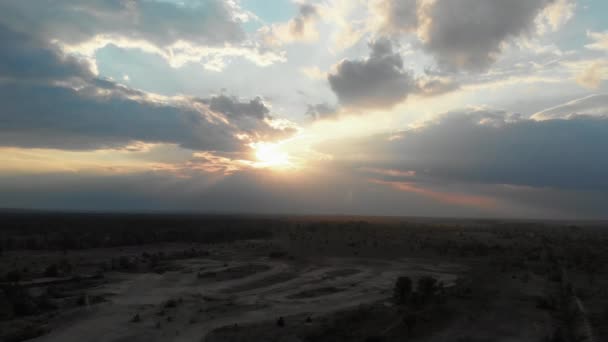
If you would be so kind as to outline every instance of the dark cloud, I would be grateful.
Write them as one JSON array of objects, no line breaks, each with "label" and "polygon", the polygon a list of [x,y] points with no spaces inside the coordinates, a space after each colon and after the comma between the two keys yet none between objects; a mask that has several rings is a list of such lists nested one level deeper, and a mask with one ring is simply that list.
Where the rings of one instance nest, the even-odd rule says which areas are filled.
[{"label": "dark cloud", "polygon": [[0,145],[7,146],[58,148],[63,149],[91,149],[122,146],[133,141],[175,143],[187,148],[198,149],[227,151],[241,148],[234,135],[239,131],[223,124],[210,122],[204,113],[190,108],[142,99],[131,99],[118,92],[96,96],[98,88],[77,90],[49,85],[13,84],[1,84],[0,89],[0,100],[3,104],[3,109],[0,113]]},{"label": "dark cloud", "polygon": [[179,40],[183,40],[202,45],[215,45],[238,41],[245,37],[238,21],[234,19],[233,10],[222,0],[200,0],[183,3],[150,0],[90,0],[86,1],[66,0],[56,0],[51,3],[42,4],[38,2],[24,1],[0,1],[0,21],[15,31],[27,32],[48,41],[55,39],[68,43],[81,43],[100,35],[147,41],[160,47],[169,45]]},{"label": "dark cloud", "polygon": [[393,52],[392,43],[387,39],[379,39],[370,43],[371,52],[369,58],[362,60],[344,60],[337,65],[335,72],[328,74],[328,80],[332,89],[336,94],[340,102],[343,106],[363,109],[380,108],[389,108],[404,100],[408,95],[417,89],[412,74],[404,68],[402,58],[398,52]]},{"label": "dark cloud", "polygon": [[453,68],[461,68],[473,70],[483,70],[489,67],[495,60],[497,55],[501,50],[501,44],[510,38],[514,38],[530,32],[534,27],[534,20],[543,8],[550,4],[553,0],[512,0],[508,1],[498,0],[440,0],[426,10],[425,14],[430,20],[429,25],[425,27],[424,38],[424,48],[434,55],[440,64]]},{"label": "dark cloud", "polygon": [[[127,211],[140,210],[248,213],[389,215],[397,216],[492,217],[583,218],[606,218],[605,204],[608,197],[606,192],[588,192],[496,185],[479,185],[453,182],[449,185],[424,183],[413,185],[413,191],[404,191],[358,177],[351,167],[330,163],[323,170],[307,177],[277,177],[266,172],[251,170],[218,177],[216,173],[201,173],[191,177],[177,176],[171,173],[157,172],[102,174],[77,172],[38,175],[26,174],[0,174],[0,188],[3,194],[0,198],[0,207],[84,210],[106,210]],[[472,199],[479,198],[496,198],[494,207],[479,207],[454,203],[459,198]],[[448,201],[442,200],[440,196],[447,196]]]},{"label": "dark cloud", "polygon": [[[246,134],[252,137],[270,139],[289,134],[289,130],[273,128],[267,122],[269,111],[259,98],[244,102],[223,96],[206,99],[157,99],[144,92],[132,89],[109,80],[96,78],[85,64],[72,57],[63,56],[60,52],[34,38],[0,27],[0,35],[3,39],[0,72],[0,101],[3,107],[0,113],[0,146],[45,147],[65,149],[91,149],[122,146],[134,141],[172,143],[196,150],[235,151],[244,149],[247,142],[238,140],[236,134]],[[228,121],[219,120],[216,116],[222,117]]]},{"label": "dark cloud", "polygon": [[144,210],[246,213],[293,214],[304,214],[411,215],[479,216],[489,214],[476,208],[460,207],[434,201],[414,193],[399,192],[356,178],[340,169],[330,169],[314,177],[276,177],[263,172],[253,170],[220,177],[215,174],[200,174],[195,177],[177,177],[171,174],[155,172],[124,174],[99,174],[75,173],[47,174],[42,177],[27,175],[0,175],[0,183],[4,196],[0,197],[0,207],[88,210],[114,210],[123,211]]},{"label": "dark cloud", "polygon": [[435,57],[439,65],[450,70],[465,69],[479,71],[485,70],[494,62],[501,51],[502,45],[510,39],[515,38],[531,33],[535,27],[535,19],[543,9],[552,4],[555,0],[440,0],[429,2],[410,0],[406,1],[396,0],[381,0],[379,4],[380,14],[383,24],[380,29],[382,33],[404,33],[417,31],[422,47]]},{"label": "dark cloud", "polygon": [[[575,116],[568,120],[561,119],[540,121],[525,119],[518,115],[484,109],[447,113],[420,128],[401,132],[399,138],[377,137],[373,140],[365,139],[353,145],[357,155],[368,155],[379,165],[391,169],[416,173],[416,178],[431,180],[435,182],[526,186],[537,188],[608,191],[608,181],[605,175],[608,165],[608,117]],[[338,152],[341,157],[348,158],[348,152]]]},{"label": "dark cloud", "polygon": [[380,15],[382,23],[380,29],[383,34],[391,34],[408,33],[417,29],[418,25],[418,15],[417,13],[419,0],[382,0],[377,2],[376,8]]},{"label": "dark cloud", "polygon": [[256,137],[262,140],[273,140],[282,137],[286,137],[296,131],[292,128],[287,127],[280,129],[274,128],[268,124],[268,120],[274,119],[270,114],[270,110],[260,97],[249,100],[241,100],[233,96],[220,95],[211,98],[198,100],[202,103],[208,104],[210,110],[227,118],[229,122],[243,132]]},{"label": "dark cloud", "polygon": [[406,99],[409,95],[436,96],[457,90],[460,86],[457,82],[446,77],[437,77],[425,76],[418,78],[414,78],[412,71],[405,69],[403,60],[399,52],[394,52],[392,42],[386,38],[379,38],[369,44],[370,50],[370,56],[363,60],[344,60],[335,66],[335,72],[328,74],[328,80],[332,89],[337,96],[341,105],[353,109],[389,109]]},{"label": "dark cloud", "polygon": [[237,99],[233,97],[229,97],[224,95],[220,95],[207,100],[203,100],[202,102],[209,104],[209,108],[213,111],[220,113],[222,113],[231,119],[239,118],[245,116],[255,118],[261,120],[267,117],[270,111],[262,101],[262,99],[258,97],[247,102],[241,102]]},{"label": "dark cloud", "polygon": [[92,78],[89,65],[71,56],[64,55],[59,50],[43,41],[34,39],[25,34],[15,32],[0,24],[0,75],[5,78],[17,79],[22,81],[31,80],[43,81],[56,80],[64,80],[76,77]]},{"label": "dark cloud", "polygon": [[300,4],[298,14],[293,20],[289,27],[291,32],[295,36],[301,36],[305,34],[306,26],[312,22],[318,15],[317,9],[314,5],[306,3]]}]

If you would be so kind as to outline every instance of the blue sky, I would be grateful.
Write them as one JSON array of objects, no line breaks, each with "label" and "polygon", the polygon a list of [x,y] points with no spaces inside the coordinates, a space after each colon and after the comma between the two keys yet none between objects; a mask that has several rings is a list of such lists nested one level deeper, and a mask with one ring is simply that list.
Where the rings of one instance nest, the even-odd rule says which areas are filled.
[{"label": "blue sky", "polygon": [[265,23],[272,23],[288,21],[297,13],[297,6],[293,1],[275,0],[245,0],[241,2],[241,6],[245,9],[252,12]]}]

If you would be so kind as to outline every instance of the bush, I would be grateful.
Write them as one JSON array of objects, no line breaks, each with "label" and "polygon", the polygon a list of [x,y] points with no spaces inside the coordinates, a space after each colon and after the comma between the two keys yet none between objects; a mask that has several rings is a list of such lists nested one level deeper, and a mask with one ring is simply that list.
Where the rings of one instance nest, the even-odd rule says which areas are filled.
[{"label": "bush", "polygon": [[403,276],[398,278],[395,284],[394,291],[394,299],[397,304],[401,305],[405,304],[408,300],[411,294],[412,290],[412,281],[409,277]]},{"label": "bush", "polygon": [[141,321],[141,318],[139,314],[134,315],[131,319],[130,322],[135,323],[137,323]]},{"label": "bush", "polygon": [[46,310],[46,311],[50,310],[54,310],[58,309],[58,308],[57,304],[53,301],[50,295],[46,293],[43,294],[35,298],[35,304],[42,310]]},{"label": "bush", "polygon": [[125,256],[121,256],[119,259],[119,266],[121,270],[131,270],[135,268],[136,266],[132,260],[129,257]]},{"label": "bush", "polygon": [[82,306],[89,305],[89,301],[88,296],[86,293],[82,293],[77,299],[77,304],[78,306]]},{"label": "bush", "polygon": [[430,276],[424,276],[418,279],[417,287],[417,291],[421,296],[425,298],[429,298],[433,296],[435,293],[437,289],[437,279],[434,278]]},{"label": "bush", "polygon": [[45,277],[58,277],[59,273],[59,269],[57,265],[56,264],[52,264],[48,266],[45,271],[44,274]]},{"label": "bush", "polygon": [[29,325],[23,327],[4,336],[4,339],[1,341],[12,342],[18,342],[32,339],[43,335],[49,332],[49,330],[42,326],[38,326],[31,324],[27,324]]},{"label": "bush", "polygon": [[11,271],[10,271],[5,275],[5,279],[10,282],[18,282],[22,280],[22,275],[20,271],[16,269]]},{"label": "bush", "polygon": [[25,316],[35,314],[39,312],[39,309],[34,300],[26,289],[18,286],[12,286],[4,289],[6,297],[10,303],[12,310],[16,316]]},{"label": "bush", "polygon": [[276,323],[278,327],[284,327],[285,325],[285,321],[283,317],[279,317]]},{"label": "bush", "polygon": [[269,257],[272,258],[276,259],[277,258],[284,258],[287,254],[286,252],[282,251],[273,251],[269,253]]},{"label": "bush", "polygon": [[554,299],[552,298],[538,297],[536,303],[536,307],[539,309],[551,311],[556,310],[556,304]]},{"label": "bush", "polygon": [[164,307],[167,308],[173,308],[177,307],[178,303],[178,301],[174,299],[170,299],[165,303]]},{"label": "bush", "polygon": [[365,339],[365,342],[383,342],[387,340],[385,337],[381,336],[370,336]]}]

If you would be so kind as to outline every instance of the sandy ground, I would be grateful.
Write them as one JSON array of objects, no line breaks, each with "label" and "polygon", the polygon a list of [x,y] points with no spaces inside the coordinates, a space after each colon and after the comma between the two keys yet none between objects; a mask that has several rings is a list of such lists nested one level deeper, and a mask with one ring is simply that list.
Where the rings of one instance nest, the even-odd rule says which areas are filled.
[{"label": "sandy ground", "polygon": [[[49,334],[35,340],[38,341],[203,341],[208,333],[223,326],[254,323],[299,314],[323,314],[389,298],[397,276],[407,275],[415,279],[423,275],[432,275],[449,286],[466,268],[458,264],[438,263],[416,259],[398,259],[389,261],[363,258],[332,258],[301,264],[285,259],[271,259],[262,257],[243,260],[217,260],[203,258],[178,261],[178,270],[162,274],[148,273],[108,273],[109,283],[94,289],[91,293],[104,294],[109,298],[107,302],[68,313],[58,318],[62,323]],[[173,300],[175,305],[166,305],[168,300]]]}]

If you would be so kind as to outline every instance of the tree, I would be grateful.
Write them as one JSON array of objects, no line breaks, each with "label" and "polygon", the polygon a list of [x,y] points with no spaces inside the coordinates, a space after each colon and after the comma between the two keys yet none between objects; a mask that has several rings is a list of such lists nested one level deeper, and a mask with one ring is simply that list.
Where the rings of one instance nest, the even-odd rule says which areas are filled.
[{"label": "tree", "polygon": [[395,284],[394,291],[394,299],[397,304],[402,305],[406,303],[410,296],[412,291],[412,281],[409,277],[405,276],[400,276],[397,280]]},{"label": "tree", "polygon": [[10,271],[6,274],[5,278],[7,281],[16,283],[22,280],[22,275],[20,271],[16,269]]},{"label": "tree", "polygon": [[45,271],[44,274],[45,277],[57,277],[59,274],[59,270],[57,265],[56,264],[52,264],[48,266]]},{"label": "tree", "polygon": [[437,279],[436,279],[431,276],[424,276],[420,278],[419,277],[417,284],[417,292],[422,296],[427,299],[433,296],[434,295],[437,288]]},{"label": "tree", "polygon": [[276,323],[278,327],[284,327],[285,325],[285,321],[283,317],[279,317]]}]

